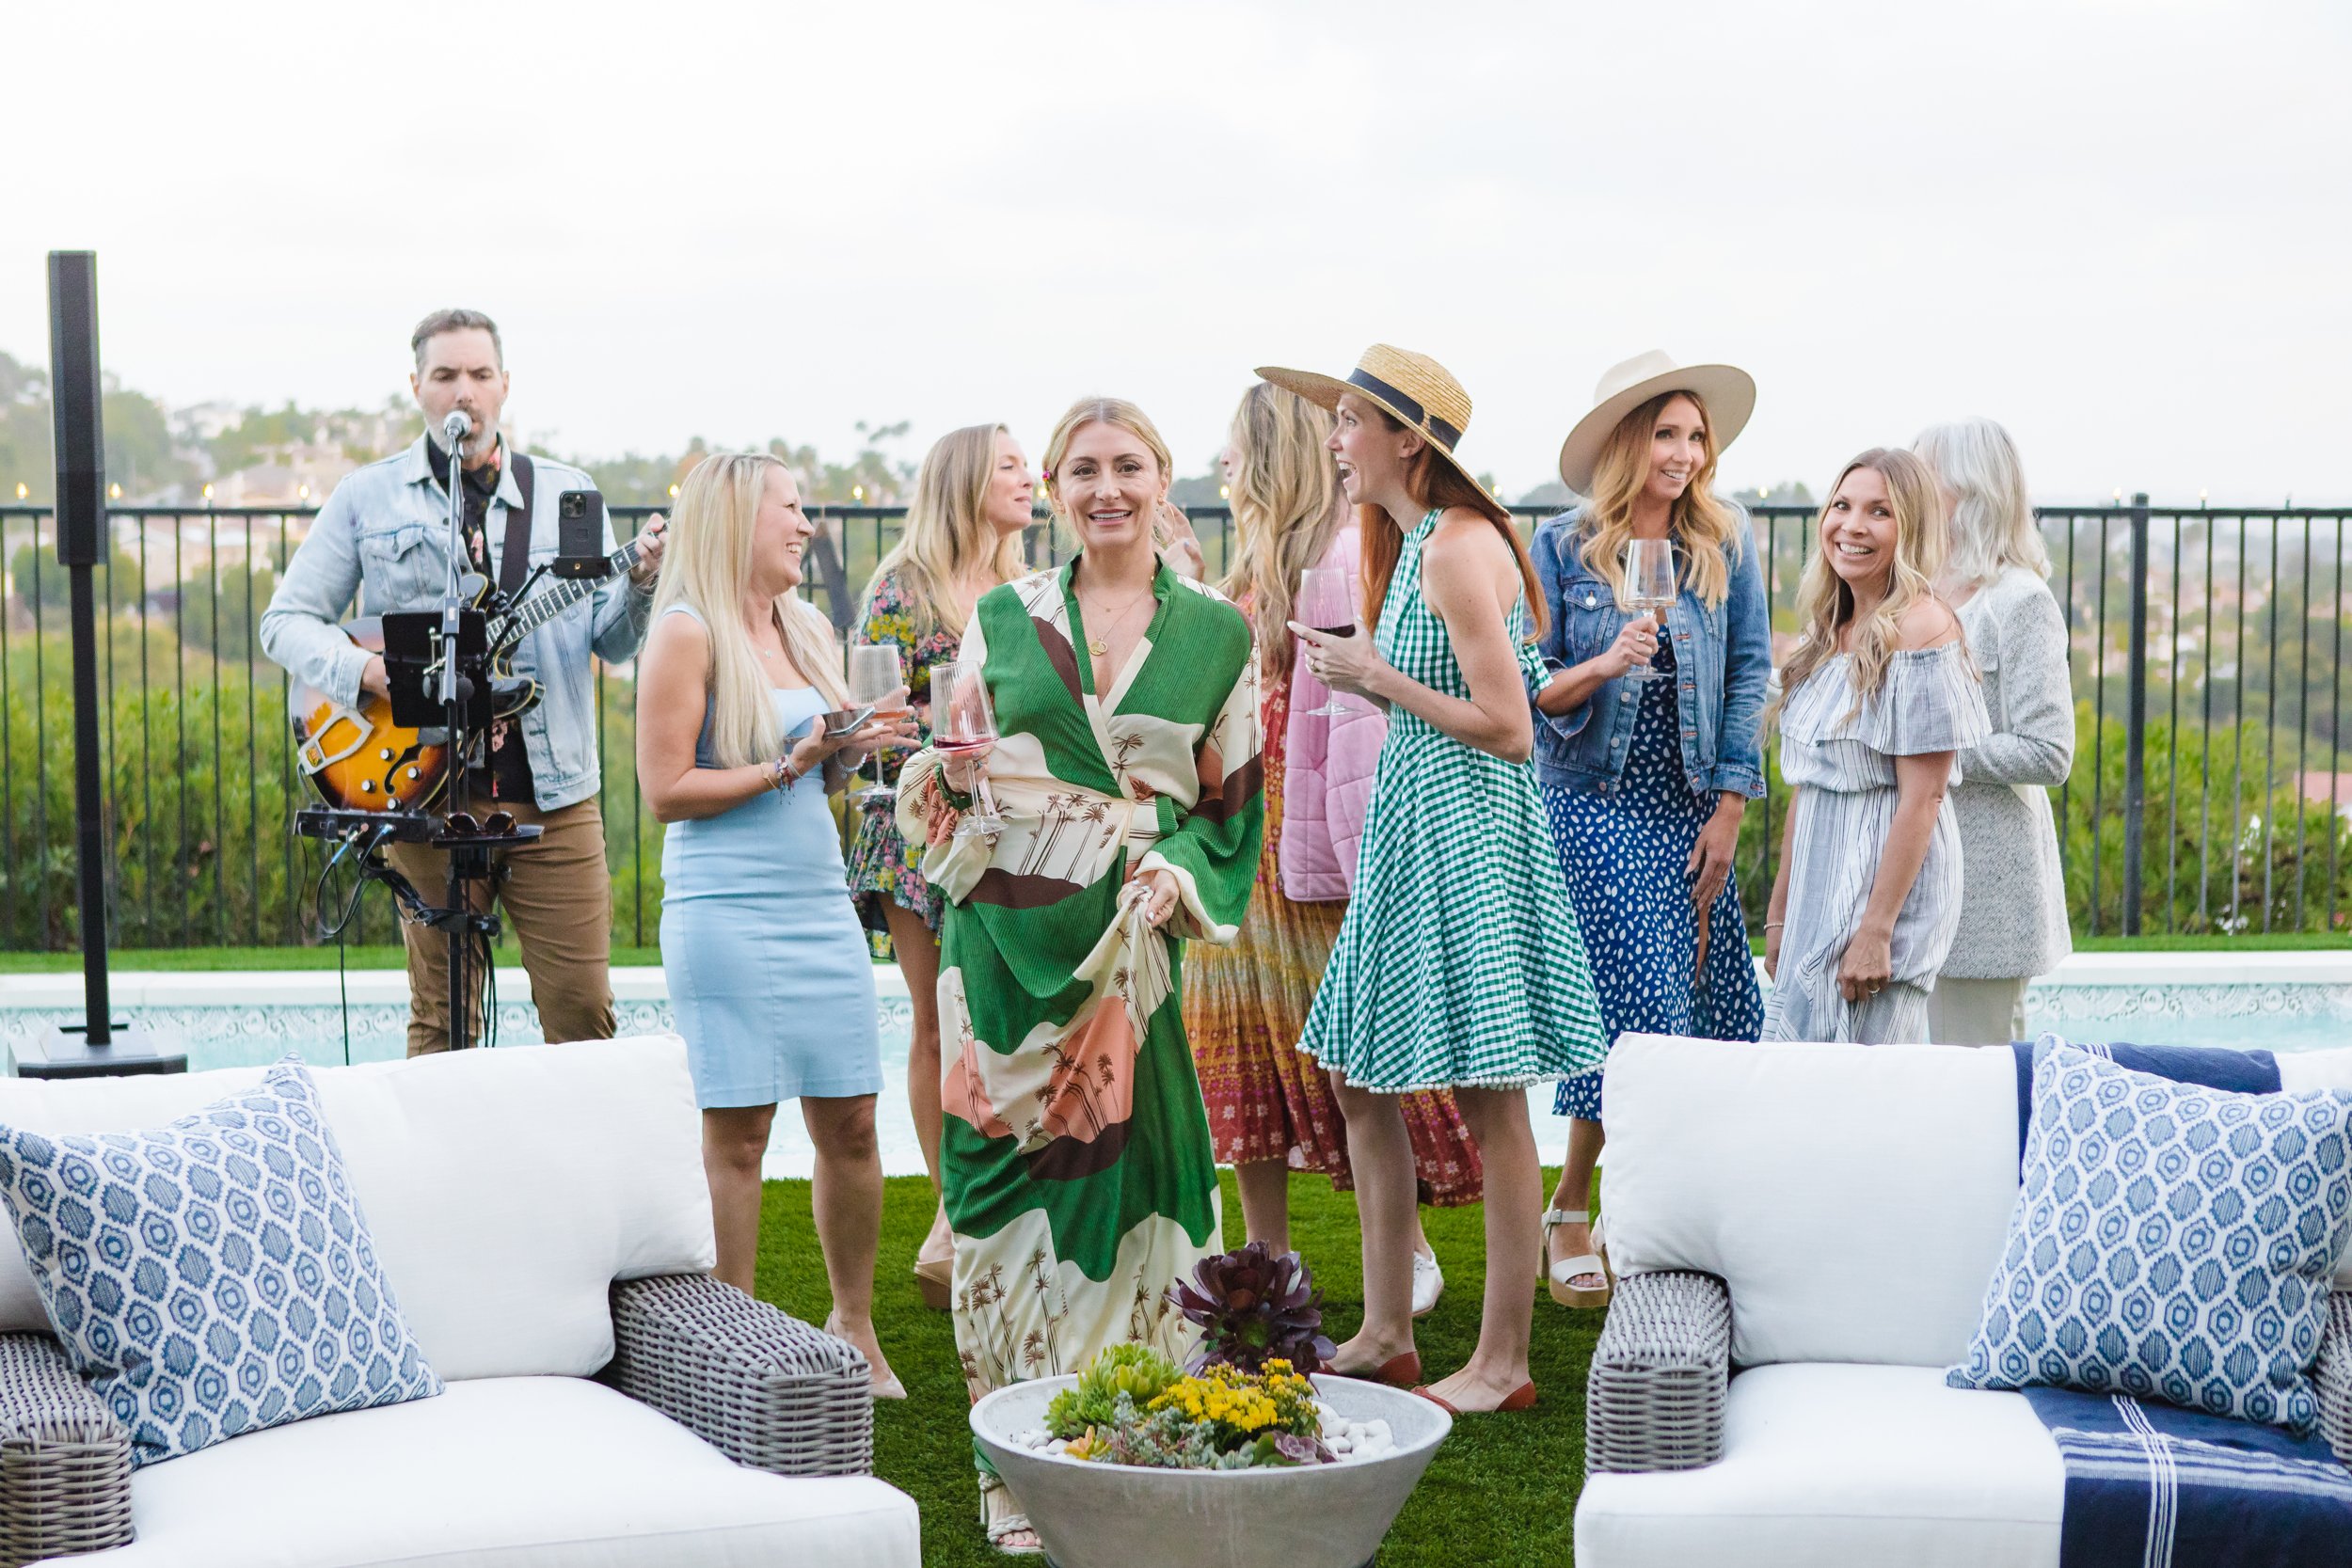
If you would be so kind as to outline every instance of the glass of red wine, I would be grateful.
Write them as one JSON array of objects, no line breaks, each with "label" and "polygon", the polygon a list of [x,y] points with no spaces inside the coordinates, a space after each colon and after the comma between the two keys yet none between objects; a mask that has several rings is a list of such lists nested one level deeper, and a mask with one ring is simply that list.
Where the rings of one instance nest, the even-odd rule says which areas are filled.
[{"label": "glass of red wine", "polygon": [[[980,660],[960,658],[948,669],[944,700],[936,671],[933,679],[933,749],[947,759],[982,758],[999,737]],[[1001,833],[1005,825],[989,790],[985,770],[978,771],[974,787],[974,809],[964,813],[954,832],[960,837]]]},{"label": "glass of red wine", "polygon": [[[1333,637],[1352,637],[1357,630],[1358,613],[1353,572],[1338,566],[1315,566],[1304,570],[1295,618],[1306,625]],[[1298,710],[1307,716],[1334,717],[1356,710],[1310,671],[1300,673],[1297,701],[1307,705]]]}]

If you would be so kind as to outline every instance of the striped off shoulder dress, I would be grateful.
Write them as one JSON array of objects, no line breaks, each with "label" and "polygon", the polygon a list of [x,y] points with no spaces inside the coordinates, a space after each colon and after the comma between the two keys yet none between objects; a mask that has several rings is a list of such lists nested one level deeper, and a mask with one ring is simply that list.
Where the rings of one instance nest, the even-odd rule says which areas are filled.
[{"label": "striped off shoulder dress", "polygon": [[1960,831],[1949,790],[1940,804],[1927,856],[1897,919],[1891,944],[1891,979],[1877,995],[1850,1005],[1837,990],[1838,963],[1867,903],[1897,805],[1897,757],[1959,750],[1980,743],[1992,730],[1980,683],[1963,641],[1956,640],[1935,648],[1894,652],[1879,690],[1857,706],[1852,694],[1850,656],[1840,653],[1822,663],[1787,698],[1780,717],[1782,777],[1798,794],[1788,845],[1788,892],[1775,983],[1766,1009],[1765,1039],[1921,1043],[1928,1039],[1927,1001],[1958,927],[1963,874]]}]

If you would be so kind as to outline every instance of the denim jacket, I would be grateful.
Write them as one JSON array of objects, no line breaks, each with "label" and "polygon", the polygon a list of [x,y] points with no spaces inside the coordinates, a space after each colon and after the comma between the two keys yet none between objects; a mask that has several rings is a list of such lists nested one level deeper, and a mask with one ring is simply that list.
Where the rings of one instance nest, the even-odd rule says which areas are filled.
[{"label": "denim jacket", "polygon": [[[1665,629],[1674,641],[1683,772],[1698,794],[1736,791],[1753,799],[1764,793],[1759,726],[1771,668],[1770,628],[1760,567],[1744,515],[1738,533],[1745,546],[1731,566],[1725,598],[1711,609],[1686,586]],[[1549,622],[1538,646],[1548,664],[1557,670],[1583,663],[1607,650],[1630,617],[1618,609],[1611,579],[1591,570],[1581,558],[1580,512],[1549,518],[1534,532],[1532,552]],[[1583,705],[1557,716],[1536,710],[1536,765],[1540,784],[1576,792],[1608,793],[1620,786],[1639,705],[1639,684],[1620,677],[1604,682]]]},{"label": "denim jacket", "polygon": [[[348,641],[335,623],[364,588],[364,614],[437,607],[447,580],[448,493],[435,479],[422,436],[405,451],[359,469],[342,480],[318,514],[258,626],[266,656],[334,701],[356,706],[368,654]],[[513,668],[540,681],[542,700],[520,719],[538,807],[551,811],[595,796],[600,786],[592,655],[612,663],[633,658],[646,629],[652,597],[618,573],[598,585],[592,599],[526,636],[515,652]],[[535,456],[530,558],[533,565],[554,559],[559,547],[556,499],[564,490],[595,488],[589,476],[567,465]],[[507,464],[485,522],[494,577],[504,552],[506,511],[523,500],[511,466]]]}]

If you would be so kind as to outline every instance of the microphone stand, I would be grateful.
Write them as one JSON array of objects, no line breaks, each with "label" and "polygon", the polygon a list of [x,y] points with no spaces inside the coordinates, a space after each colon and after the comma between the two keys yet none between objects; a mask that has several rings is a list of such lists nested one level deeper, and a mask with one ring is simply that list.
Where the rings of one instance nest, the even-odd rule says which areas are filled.
[{"label": "microphone stand", "polygon": [[[470,419],[454,410],[444,423],[450,459],[447,571],[442,615],[438,696],[443,711],[452,765],[448,814],[470,813],[470,752],[476,737],[469,730],[473,684],[459,670],[464,608],[464,438],[473,431]],[[478,934],[496,936],[497,917],[471,910],[468,884],[491,877],[491,849],[475,835],[452,834],[445,818],[439,838],[449,858],[446,904],[436,919],[447,938],[448,1003],[447,1028],[449,1050],[462,1050],[473,1043],[470,975],[473,938]]]}]

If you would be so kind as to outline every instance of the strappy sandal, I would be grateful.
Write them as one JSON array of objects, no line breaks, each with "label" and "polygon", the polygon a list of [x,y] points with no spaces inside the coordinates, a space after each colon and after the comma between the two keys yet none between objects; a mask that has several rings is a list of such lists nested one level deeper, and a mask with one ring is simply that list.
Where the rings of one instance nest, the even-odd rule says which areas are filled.
[{"label": "strappy sandal", "polygon": [[[980,1519],[989,1545],[999,1553],[1009,1556],[1042,1556],[1042,1547],[1034,1527],[1025,1513],[1020,1512],[1009,1490],[999,1481],[996,1485],[982,1484],[979,1496]],[[1009,1538],[1024,1535],[1029,1538],[1025,1543],[1010,1543]]]},{"label": "strappy sandal", "polygon": [[[1543,1215],[1543,1253],[1548,1264],[1544,1280],[1553,1302],[1567,1307],[1606,1308],[1613,1296],[1613,1279],[1607,1262],[1601,1221],[1591,1216],[1589,1208],[1582,1215],[1560,1209],[1548,1209]],[[1592,1251],[1549,1263],[1549,1237],[1558,1225],[1585,1222],[1592,1237]],[[1576,1286],[1570,1282],[1583,1276],[1597,1276],[1603,1282],[1598,1288]]]}]

